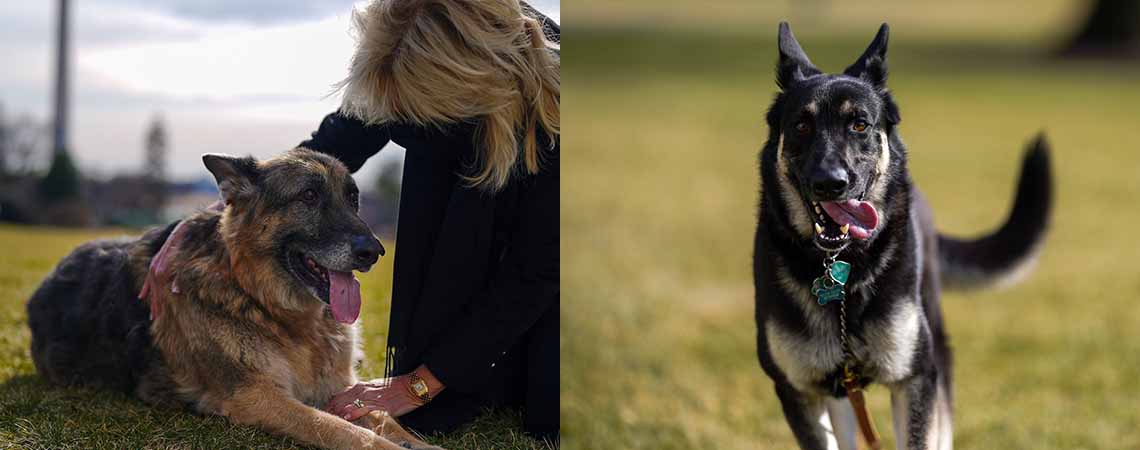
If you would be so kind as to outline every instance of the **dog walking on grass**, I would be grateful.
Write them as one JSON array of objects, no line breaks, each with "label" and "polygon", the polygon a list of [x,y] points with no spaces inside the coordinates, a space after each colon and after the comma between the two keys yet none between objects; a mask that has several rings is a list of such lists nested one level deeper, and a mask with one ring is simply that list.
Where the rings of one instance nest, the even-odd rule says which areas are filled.
[{"label": "dog walking on grass", "polygon": [[943,323],[939,297],[941,287],[980,287],[1006,282],[1027,272],[1041,247],[1050,216],[1052,183],[1045,137],[1038,137],[1026,152],[1012,213],[1006,223],[993,233],[975,240],[958,240],[936,232],[930,208],[913,183],[907,169],[907,152],[899,136],[900,111],[886,87],[888,26],[884,24],[864,54],[841,74],[824,74],[811,63],[785,22],[779,28],[778,94],[767,112],[769,138],[761,153],[761,200],[754,252],[758,359],[763,369],[773,381],[787,421],[800,447],[807,449],[856,449],[856,428],[873,449],[881,445],[863,400],[863,389],[874,382],[890,390],[894,433],[899,449],[952,449],[952,409],[951,356]]}]

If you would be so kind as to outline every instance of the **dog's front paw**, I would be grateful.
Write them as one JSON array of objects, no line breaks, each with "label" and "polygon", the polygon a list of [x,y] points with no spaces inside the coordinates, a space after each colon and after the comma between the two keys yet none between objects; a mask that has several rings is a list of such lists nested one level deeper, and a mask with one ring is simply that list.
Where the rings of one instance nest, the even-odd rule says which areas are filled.
[{"label": "dog's front paw", "polygon": [[402,427],[396,420],[386,413],[381,411],[373,411],[354,422],[358,425],[369,429],[379,436],[391,442],[404,448],[418,450],[445,450],[442,447],[431,445],[423,441]]}]

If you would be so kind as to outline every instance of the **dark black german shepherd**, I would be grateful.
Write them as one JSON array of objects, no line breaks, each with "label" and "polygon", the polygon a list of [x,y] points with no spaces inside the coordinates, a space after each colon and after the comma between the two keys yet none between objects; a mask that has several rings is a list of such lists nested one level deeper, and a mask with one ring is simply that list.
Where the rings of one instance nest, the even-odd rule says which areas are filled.
[{"label": "dark black german shepherd", "polygon": [[[909,449],[952,448],[952,405],[951,360],[939,302],[940,287],[980,287],[1007,281],[1028,270],[1041,246],[1050,215],[1052,190],[1048,151],[1043,137],[1038,137],[1025,156],[1013,210],[1007,222],[994,233],[975,240],[957,240],[936,233],[929,207],[908,174],[905,148],[898,134],[900,111],[886,87],[888,26],[884,24],[864,54],[841,74],[824,74],[811,64],[785,22],[780,25],[777,82],[781,90],[768,111],[769,138],[760,156],[762,189],[754,252],[758,357],[762,368],[773,380],[787,420],[802,449],[855,448],[855,418],[841,383],[844,360],[838,310],[843,303],[851,352],[860,369],[859,384],[879,383],[890,389],[895,439]],[[851,265],[843,300],[820,305],[812,281],[824,274],[824,261],[832,254]]]}]

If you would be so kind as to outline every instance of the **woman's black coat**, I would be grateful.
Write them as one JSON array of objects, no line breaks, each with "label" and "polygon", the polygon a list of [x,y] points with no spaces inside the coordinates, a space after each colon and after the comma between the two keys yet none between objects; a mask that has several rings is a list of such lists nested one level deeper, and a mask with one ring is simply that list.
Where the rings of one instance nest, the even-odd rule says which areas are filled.
[{"label": "woman's black coat", "polygon": [[441,130],[401,125],[365,126],[361,121],[335,113],[326,117],[311,139],[300,145],[338,157],[354,172],[391,140],[406,149],[398,218],[388,357],[390,374],[406,374],[423,362],[447,387],[442,395],[404,419],[422,430],[449,429],[473,417],[480,407],[492,404],[524,404],[528,428],[539,433],[557,432],[558,416],[559,186],[559,142],[540,133],[541,169],[536,175],[518,175],[496,194],[472,187],[460,177],[475,165],[474,126],[458,125]]},{"label": "woman's black coat", "polygon": [[[539,132],[540,168],[538,174],[515,176],[503,190],[493,193],[469,186],[459,175],[469,175],[477,160],[473,124],[428,129],[399,124],[367,127],[359,120],[334,113],[325,118],[316,132],[302,146],[336,156],[354,172],[391,140],[406,149],[398,216],[395,263],[386,375],[406,374],[422,363],[448,387],[428,404],[400,418],[403,423],[424,432],[447,431],[474,418],[485,406],[522,405],[526,430],[537,437],[557,440],[559,425],[559,140]],[[549,40],[560,43],[560,26],[524,2],[524,13],[540,21]]]}]

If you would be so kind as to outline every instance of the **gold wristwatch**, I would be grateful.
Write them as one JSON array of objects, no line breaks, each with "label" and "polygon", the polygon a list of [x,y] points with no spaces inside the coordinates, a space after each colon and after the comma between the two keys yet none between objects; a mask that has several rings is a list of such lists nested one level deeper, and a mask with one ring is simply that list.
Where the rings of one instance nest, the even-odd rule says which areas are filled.
[{"label": "gold wristwatch", "polygon": [[409,388],[412,394],[422,400],[425,404],[431,400],[430,390],[429,389],[426,382],[413,370],[409,375]]}]

